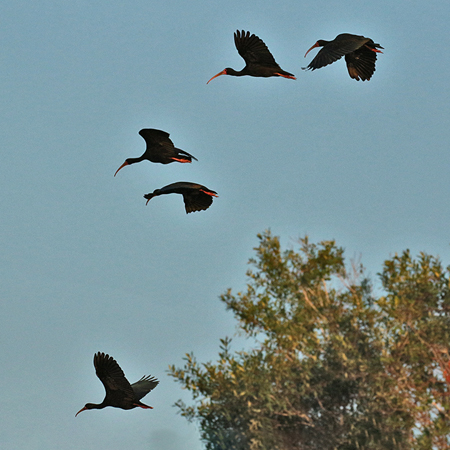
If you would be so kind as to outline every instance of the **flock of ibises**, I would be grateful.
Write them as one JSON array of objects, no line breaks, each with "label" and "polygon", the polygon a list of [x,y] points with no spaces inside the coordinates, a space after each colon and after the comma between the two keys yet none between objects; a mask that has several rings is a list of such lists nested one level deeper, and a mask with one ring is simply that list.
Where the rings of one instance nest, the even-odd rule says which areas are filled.
[{"label": "flock of ibises", "polygon": [[[322,47],[316,56],[304,70],[315,70],[333,63],[344,56],[350,77],[356,80],[370,80],[375,70],[376,54],[381,52],[382,47],[369,38],[345,33],[339,35],[332,41],[319,40],[306,52],[305,57],[315,47]],[[87,403],[76,415],[85,410],[100,409],[110,406],[127,410],[139,407],[146,409],[153,408],[139,401],[160,383],[155,377],[145,376],[135,383],[130,384],[116,361],[107,354],[99,352],[94,355],[94,366],[98,377],[103,384],[106,392],[104,400],[99,404]],[[257,36],[248,32],[238,30],[234,34],[235,45],[239,54],[247,64],[240,72],[228,67],[212,77],[207,83],[220,75],[266,77],[278,76],[290,79],[296,79],[294,75],[281,69],[263,41]],[[173,162],[190,163],[197,159],[186,151],[176,148],[166,132],[154,129],[143,129],[138,132],[146,142],[147,148],[143,155],[137,158],[128,158],[117,170],[114,176],[124,167],[145,160],[155,163],[168,164]],[[175,182],[143,196],[148,201],[156,196],[173,193],[181,194],[184,200],[186,213],[208,209],[217,193],[200,184],[189,182]]]}]

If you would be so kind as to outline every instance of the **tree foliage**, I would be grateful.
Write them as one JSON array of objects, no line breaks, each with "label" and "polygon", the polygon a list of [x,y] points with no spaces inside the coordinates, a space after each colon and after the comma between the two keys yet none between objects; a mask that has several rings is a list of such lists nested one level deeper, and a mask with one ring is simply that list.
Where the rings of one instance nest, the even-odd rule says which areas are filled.
[{"label": "tree foliage", "polygon": [[199,363],[192,354],[186,355],[184,368],[169,367],[170,374],[193,394],[193,405],[176,402],[181,414],[198,423],[207,450],[263,450],[450,449],[450,368],[449,364],[450,328],[449,270],[443,268],[438,258],[423,254],[414,260],[408,251],[385,262],[380,277],[384,294],[376,297],[361,265],[346,266],[343,249],[330,240],[314,244],[306,238],[299,240],[299,250],[281,250],[279,238],[267,232],[260,235],[255,258],[251,258],[246,291],[234,294],[229,289],[220,299],[237,319],[240,331],[253,340],[252,350],[232,352],[229,338],[222,339],[217,362]]}]

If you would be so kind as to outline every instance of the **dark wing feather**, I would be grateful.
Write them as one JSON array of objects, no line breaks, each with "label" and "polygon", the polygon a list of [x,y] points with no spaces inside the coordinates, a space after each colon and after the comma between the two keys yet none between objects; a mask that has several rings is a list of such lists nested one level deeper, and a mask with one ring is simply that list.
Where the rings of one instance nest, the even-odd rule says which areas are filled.
[{"label": "dark wing feather", "polygon": [[279,67],[273,56],[268,49],[265,43],[257,36],[248,32],[243,31],[240,33],[238,29],[234,34],[235,44],[239,54],[243,58],[247,64],[260,64]]},{"label": "dark wing feather", "polygon": [[142,129],[139,133],[145,140],[147,144],[147,149],[152,151],[165,153],[170,154],[175,154],[174,144],[169,137],[169,133],[167,133],[161,130],[151,129]]},{"label": "dark wing feather", "polygon": [[104,385],[106,393],[106,397],[116,397],[118,393],[120,397],[126,398],[132,401],[134,398],[134,392],[131,386],[117,362],[113,358],[106,354],[99,352],[94,355],[94,364],[97,376]]},{"label": "dark wing feather", "polygon": [[137,382],[132,384],[131,386],[134,392],[136,400],[139,400],[145,396],[159,384],[159,381],[155,377],[149,376],[144,376]]},{"label": "dark wing feather", "polygon": [[181,153],[187,153],[182,150],[175,148],[173,143],[169,137],[169,134],[161,130],[151,129],[142,129],[139,133],[145,140],[147,144],[147,148],[146,153],[150,161],[166,164],[173,162],[175,157],[183,156],[187,156],[192,158],[192,156],[188,154],[184,155]]},{"label": "dark wing feather", "polygon": [[186,213],[198,211],[205,210],[209,208],[213,201],[213,197],[205,193],[200,190],[192,190],[190,191],[185,191],[183,194],[183,198],[185,205]]},{"label": "dark wing feather", "polygon": [[153,153],[158,159],[166,157],[167,158],[175,157],[177,154],[177,149],[175,149],[174,145],[170,139],[169,139],[165,141],[162,141],[154,147],[151,149],[151,153]]},{"label": "dark wing feather", "polygon": [[372,76],[375,71],[376,53],[368,48],[364,46],[359,49],[353,52],[346,55],[345,56],[347,67],[350,77],[357,80],[361,79],[362,81],[369,80]]},{"label": "dark wing feather", "polygon": [[160,144],[164,142],[172,142],[169,138],[170,134],[164,131],[156,129],[140,129],[139,133],[147,143],[149,145],[156,145]]}]

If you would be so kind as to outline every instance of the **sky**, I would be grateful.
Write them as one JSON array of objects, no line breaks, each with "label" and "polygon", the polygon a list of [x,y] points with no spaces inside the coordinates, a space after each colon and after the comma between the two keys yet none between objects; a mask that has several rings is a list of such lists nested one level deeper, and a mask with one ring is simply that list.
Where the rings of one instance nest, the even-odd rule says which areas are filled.
[{"label": "sky", "polygon": [[[230,287],[235,293],[245,288],[247,263],[258,243],[256,234],[268,229],[280,237],[284,247],[295,247],[298,238],[308,235],[312,242],[335,239],[349,259],[360,259],[375,281],[385,259],[408,248],[415,255],[422,251],[441,257],[444,265],[450,264],[449,152],[450,126],[448,79],[450,60],[443,37],[448,36],[449,3],[441,1],[276,1],[144,1],[74,2],[17,0],[0,4],[0,144],[1,148],[0,303],[0,447],[12,449],[90,449],[202,450],[198,428],[181,417],[173,405],[180,397],[189,403],[190,397],[167,373],[168,365],[183,366],[183,355],[193,352],[202,363],[217,358],[220,338],[234,335],[237,325],[218,297]],[[131,383],[148,373],[158,378],[161,384],[143,400],[155,409],[85,411],[75,419],[74,415],[87,402],[101,403],[105,394],[91,361],[98,350],[114,356]],[[384,47],[370,82],[350,80],[343,60],[316,71],[302,71],[318,51],[303,55],[319,39],[330,40],[344,32],[367,36]],[[240,71],[245,65],[234,46],[233,32],[238,29],[253,32],[265,42],[280,66],[298,79],[220,76],[207,85],[208,79],[228,66]],[[154,165],[146,161],[125,167],[114,178],[113,174],[126,158],[141,156],[146,145],[137,132],[142,128],[156,128],[169,132],[175,145],[199,158],[191,164]],[[190,181],[204,185],[220,194],[208,210],[186,215],[181,195],[155,197],[146,207],[143,195],[175,181]],[[232,349],[238,350],[246,343],[236,338]]]}]

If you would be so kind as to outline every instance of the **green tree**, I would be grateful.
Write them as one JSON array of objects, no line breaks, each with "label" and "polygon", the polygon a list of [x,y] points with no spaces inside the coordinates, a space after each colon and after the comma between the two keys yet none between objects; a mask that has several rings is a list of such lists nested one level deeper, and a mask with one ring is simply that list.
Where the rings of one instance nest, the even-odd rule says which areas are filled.
[{"label": "green tree", "polygon": [[407,251],[386,262],[380,275],[385,295],[376,298],[361,265],[346,267],[343,250],[330,241],[313,244],[306,238],[300,240],[299,251],[281,249],[279,239],[266,232],[260,236],[255,258],[251,258],[246,291],[234,294],[229,290],[220,298],[237,319],[239,331],[255,342],[250,351],[231,352],[229,338],[222,339],[218,361],[200,364],[192,354],[186,354],[184,368],[169,367],[169,373],[192,393],[194,403],[188,406],[179,400],[176,404],[184,417],[199,423],[202,438],[208,450],[304,450],[409,449],[449,449],[450,416],[449,319],[450,298],[448,270],[443,269],[438,259],[422,254],[416,262]]}]

